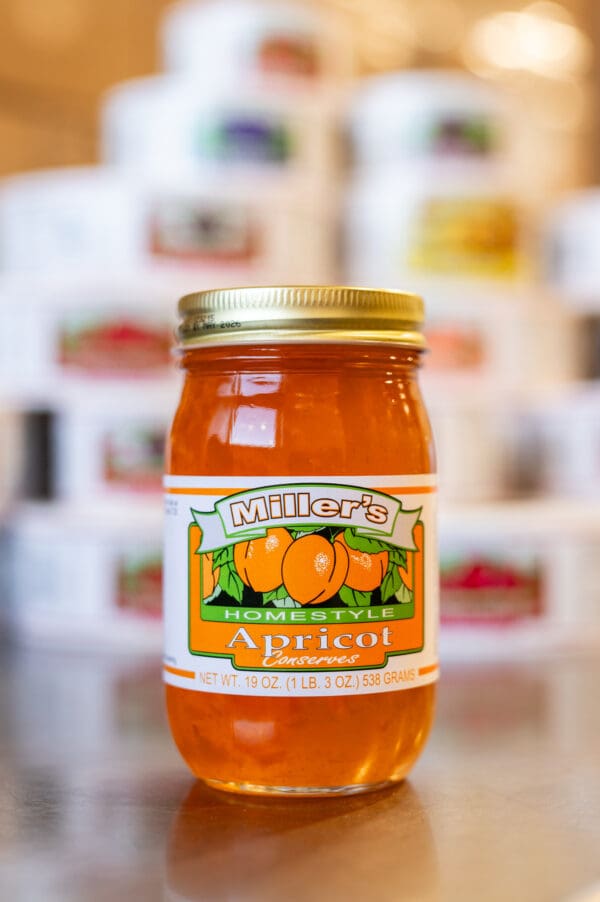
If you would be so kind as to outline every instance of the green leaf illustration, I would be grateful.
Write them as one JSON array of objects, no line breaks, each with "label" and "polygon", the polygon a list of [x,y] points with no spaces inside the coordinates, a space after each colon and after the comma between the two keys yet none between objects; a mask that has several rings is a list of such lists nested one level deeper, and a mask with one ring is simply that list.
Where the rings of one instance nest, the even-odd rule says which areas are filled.
[{"label": "green leaf illustration", "polygon": [[263,593],[263,604],[274,603],[279,600],[284,599],[289,596],[288,595],[287,591],[283,585],[278,588],[274,590],[267,592]]},{"label": "green leaf illustration", "polygon": [[306,535],[313,533],[319,530],[322,527],[310,527],[293,527],[289,528],[289,532],[293,539]]},{"label": "green leaf illustration", "polygon": [[381,597],[383,602],[388,601],[400,588],[403,583],[397,568],[394,566],[393,568],[389,569],[384,578],[381,585]]},{"label": "green leaf illustration", "polygon": [[408,603],[412,603],[414,598],[414,592],[407,588],[405,584],[401,581],[400,588],[396,591],[395,596],[398,601],[403,604]]},{"label": "green leaf illustration", "polygon": [[229,562],[221,566],[218,582],[222,589],[226,593],[239,603],[241,603],[244,590],[244,585],[236,571],[234,566]]},{"label": "green leaf illustration", "polygon": [[357,590],[354,590],[347,586],[343,586],[339,591],[339,595],[342,601],[347,605],[351,607],[359,606],[362,607],[368,607],[371,602],[372,592],[361,592]]},{"label": "green leaf illustration", "polygon": [[273,601],[274,606],[278,608],[296,608],[301,607],[300,603],[296,601],[290,597],[286,595],[286,597],[277,599]]},{"label": "green leaf illustration", "polygon": [[344,530],[344,538],[347,545],[354,550],[365,552],[370,554],[393,550],[395,547],[375,539],[357,536],[352,528],[349,527]]},{"label": "green leaf illustration", "polygon": [[407,554],[405,549],[393,548],[389,553],[389,564],[396,566],[406,567]]},{"label": "green leaf illustration", "polygon": [[226,546],[213,552],[213,571],[218,567],[233,563],[234,546]]}]

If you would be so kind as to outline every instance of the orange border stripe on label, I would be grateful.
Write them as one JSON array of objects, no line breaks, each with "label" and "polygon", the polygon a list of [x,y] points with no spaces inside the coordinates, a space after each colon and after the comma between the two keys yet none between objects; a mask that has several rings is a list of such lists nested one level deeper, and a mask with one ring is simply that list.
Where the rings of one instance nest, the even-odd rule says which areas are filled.
[{"label": "orange border stripe on label", "polygon": [[[247,488],[171,488],[164,489],[167,494],[201,495],[214,496],[220,496],[224,497],[246,491],[251,491]],[[375,487],[374,490],[379,491],[385,494],[397,495],[408,494],[423,494],[434,493],[438,490],[436,486],[419,486],[397,487]]]},{"label": "orange border stripe on label", "polygon": [[435,664],[419,668],[418,673],[420,676],[428,674],[433,672],[437,670],[440,664]]},{"label": "orange border stripe on label", "polygon": [[164,670],[169,673],[181,677],[191,679],[195,679],[196,675],[195,672],[164,665]]}]

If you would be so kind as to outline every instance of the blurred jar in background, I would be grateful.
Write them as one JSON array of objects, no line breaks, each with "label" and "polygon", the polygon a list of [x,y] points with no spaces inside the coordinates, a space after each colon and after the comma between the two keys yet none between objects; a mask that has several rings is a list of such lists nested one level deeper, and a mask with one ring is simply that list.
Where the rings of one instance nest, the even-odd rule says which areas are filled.
[{"label": "blurred jar in background", "polygon": [[280,89],[313,91],[315,84],[333,87],[342,83],[353,75],[354,66],[352,37],[342,19],[322,3],[316,11],[304,3],[272,2],[257,2],[253,0],[231,0],[226,4],[212,0],[202,3],[185,1],[169,6],[164,16],[161,28],[162,53],[165,69],[203,78],[209,75],[222,81],[259,87],[267,91]]},{"label": "blurred jar in background", "polygon": [[[189,277],[189,285],[246,284],[280,279],[329,281],[334,267],[336,198],[335,188],[323,195],[320,182],[308,173],[256,182],[235,171],[221,180],[208,170],[197,172],[191,180],[170,175],[140,175],[131,168],[103,167],[73,167],[17,176],[5,181],[0,189],[0,253],[6,273],[16,276],[53,274],[67,283],[80,276],[82,305],[93,292],[91,281],[106,282],[106,267],[144,285],[158,277],[165,294],[186,290],[185,280]],[[139,308],[144,298],[131,301]]]}]

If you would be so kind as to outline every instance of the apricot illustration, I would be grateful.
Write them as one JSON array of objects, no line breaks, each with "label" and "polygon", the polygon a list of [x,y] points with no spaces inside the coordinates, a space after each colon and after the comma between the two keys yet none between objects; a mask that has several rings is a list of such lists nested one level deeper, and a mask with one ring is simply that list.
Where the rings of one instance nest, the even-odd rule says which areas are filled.
[{"label": "apricot illustration", "polygon": [[335,539],[335,544],[341,545],[347,552],[349,560],[349,565],[345,583],[349,587],[360,592],[369,592],[381,585],[388,566],[389,556],[387,551],[368,553],[350,548],[346,542],[342,532]]},{"label": "apricot illustration", "polygon": [[284,585],[290,597],[303,605],[318,604],[334,596],[345,582],[349,562],[346,548],[342,545],[329,542],[322,536],[311,534],[297,539],[287,550],[283,560],[282,572]]},{"label": "apricot illustration", "polygon": [[213,572],[213,552],[208,552],[202,555],[202,597],[207,598],[213,594],[218,582],[220,570],[218,566]]},{"label": "apricot illustration", "polygon": [[282,562],[286,552],[293,542],[292,536],[285,528],[274,528],[268,530],[265,537],[254,539],[236,544],[234,548],[234,563],[238,574],[244,583],[256,592],[268,592],[278,588],[282,582]]}]

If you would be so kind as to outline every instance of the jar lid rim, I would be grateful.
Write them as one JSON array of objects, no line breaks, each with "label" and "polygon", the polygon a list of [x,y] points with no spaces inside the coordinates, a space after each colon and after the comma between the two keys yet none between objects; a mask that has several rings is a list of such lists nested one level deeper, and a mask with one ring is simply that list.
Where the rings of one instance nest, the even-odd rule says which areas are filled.
[{"label": "jar lid rim", "polygon": [[180,322],[177,333],[181,345],[185,347],[217,343],[247,343],[251,341],[378,341],[394,342],[413,347],[425,347],[425,340],[420,330],[424,320],[424,305],[421,296],[407,292],[346,286],[291,285],[287,286],[260,286],[204,290],[188,294],[181,298],[178,307]]}]

